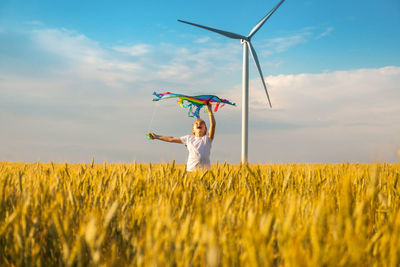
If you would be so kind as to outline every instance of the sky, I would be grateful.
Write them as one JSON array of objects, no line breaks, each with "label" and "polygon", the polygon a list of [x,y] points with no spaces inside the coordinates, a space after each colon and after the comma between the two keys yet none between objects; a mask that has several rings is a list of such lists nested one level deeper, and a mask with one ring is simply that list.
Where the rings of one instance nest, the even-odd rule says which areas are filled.
[{"label": "sky", "polygon": [[[240,42],[208,31],[178,22],[180,19],[244,35],[249,34],[252,28],[276,5],[278,1],[197,1],[43,1],[0,0],[0,161],[37,162],[92,162],[128,163],[133,162],[171,162],[186,163],[187,151],[183,145],[147,140],[145,132],[154,132],[162,135],[179,136],[191,134],[192,117],[173,100],[153,102],[152,93],[168,91],[190,95],[213,94],[237,103],[237,107],[225,106],[215,113],[217,125],[211,156],[211,162],[240,163],[241,145],[241,112],[242,46]],[[400,158],[400,12],[399,0],[372,1],[368,0],[338,1],[317,0],[301,1],[286,0],[253,37],[252,43],[257,53],[272,102],[272,109],[268,106],[264,90],[256,68],[251,58],[249,64],[249,163],[397,162]],[[208,122],[208,116],[201,110],[201,115]]]}]

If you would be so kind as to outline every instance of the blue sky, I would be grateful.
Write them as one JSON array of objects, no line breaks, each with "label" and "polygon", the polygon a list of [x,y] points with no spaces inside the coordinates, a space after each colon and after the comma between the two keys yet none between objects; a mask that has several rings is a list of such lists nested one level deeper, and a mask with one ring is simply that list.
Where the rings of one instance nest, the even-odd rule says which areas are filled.
[{"label": "blue sky", "polygon": [[[0,123],[4,128],[0,133],[0,160],[21,161],[56,161],[79,162],[89,161],[93,155],[97,161],[129,162],[134,159],[144,162],[167,162],[173,159],[183,163],[186,157],[186,149],[180,145],[146,141],[143,134],[149,130],[164,134],[178,136],[189,134],[192,119],[186,117],[186,112],[172,101],[156,104],[152,100],[151,92],[166,90],[190,94],[206,93],[217,94],[239,104],[237,108],[225,107],[216,113],[217,129],[212,154],[212,161],[238,162],[240,158],[240,119],[242,48],[239,42],[176,21],[181,19],[241,34],[247,35],[254,26],[279,1],[200,1],[196,2],[178,1],[57,1],[6,1],[0,1]],[[254,36],[252,42],[258,54],[274,109],[267,109],[265,95],[254,64],[250,62],[250,113],[249,156],[250,162],[355,162],[396,161],[400,142],[400,85],[400,2],[393,0],[381,2],[370,1],[294,1],[287,0]]]}]

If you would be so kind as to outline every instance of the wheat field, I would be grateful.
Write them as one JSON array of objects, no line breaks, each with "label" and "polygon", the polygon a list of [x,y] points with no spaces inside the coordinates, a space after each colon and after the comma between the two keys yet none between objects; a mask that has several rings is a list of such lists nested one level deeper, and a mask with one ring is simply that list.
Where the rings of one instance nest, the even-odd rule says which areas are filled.
[{"label": "wheat field", "polygon": [[279,164],[245,165],[214,164],[210,170],[187,173],[183,164],[92,164],[18,163],[0,162],[0,266],[398,266],[400,262],[400,164],[379,163],[375,164]]}]

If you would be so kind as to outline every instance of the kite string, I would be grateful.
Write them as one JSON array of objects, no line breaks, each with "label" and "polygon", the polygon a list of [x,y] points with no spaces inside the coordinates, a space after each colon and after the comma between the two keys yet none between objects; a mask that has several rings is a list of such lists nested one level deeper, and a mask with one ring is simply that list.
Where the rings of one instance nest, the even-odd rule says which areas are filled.
[{"label": "kite string", "polygon": [[152,122],[153,123],[156,112],[159,106],[159,102],[157,102],[154,107],[153,109],[153,113],[151,118],[150,121],[148,128],[147,133],[149,133],[152,126]]}]

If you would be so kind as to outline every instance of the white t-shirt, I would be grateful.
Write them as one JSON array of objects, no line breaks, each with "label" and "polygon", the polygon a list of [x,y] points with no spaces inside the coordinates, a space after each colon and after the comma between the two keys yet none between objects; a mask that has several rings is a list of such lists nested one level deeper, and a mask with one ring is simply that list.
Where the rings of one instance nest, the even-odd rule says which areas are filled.
[{"label": "white t-shirt", "polygon": [[187,171],[195,171],[197,167],[204,168],[210,168],[210,152],[212,144],[212,140],[207,134],[202,137],[197,137],[193,135],[188,135],[180,137],[181,141],[187,148],[189,152],[187,163]]}]

